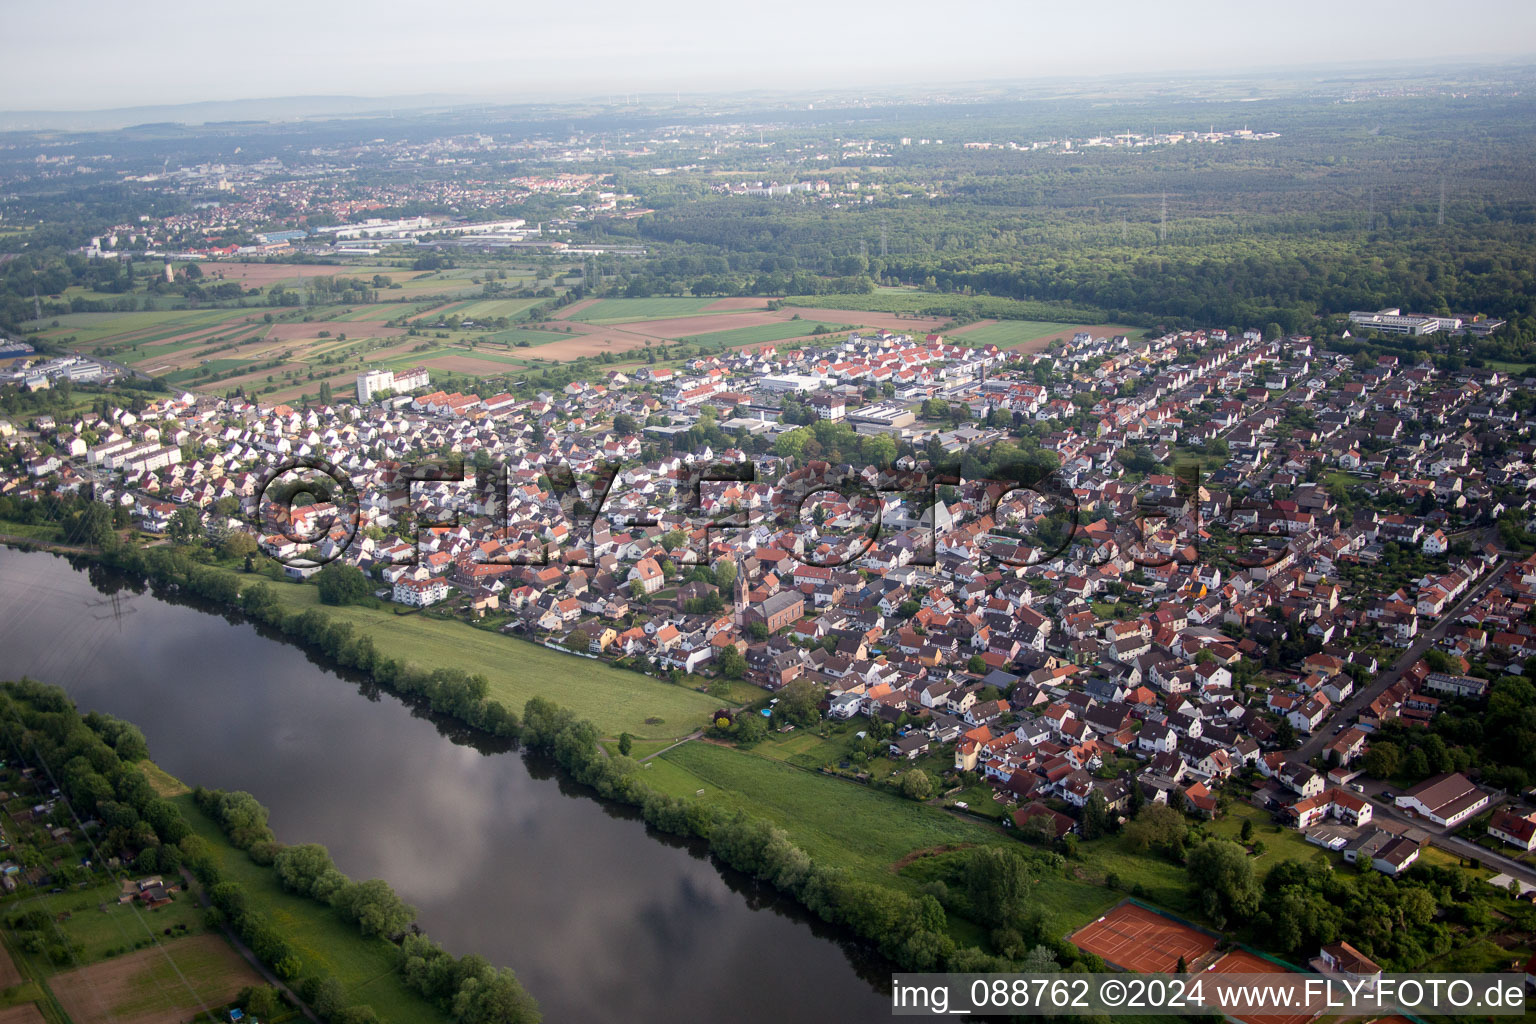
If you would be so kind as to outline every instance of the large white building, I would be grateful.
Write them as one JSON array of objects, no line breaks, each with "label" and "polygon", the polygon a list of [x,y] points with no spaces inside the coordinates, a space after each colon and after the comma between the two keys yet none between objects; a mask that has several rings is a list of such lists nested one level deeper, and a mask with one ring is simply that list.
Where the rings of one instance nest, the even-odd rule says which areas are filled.
[{"label": "large white building", "polygon": [[420,366],[397,372],[379,369],[368,370],[358,374],[356,378],[357,397],[360,404],[366,404],[376,395],[385,391],[392,391],[398,393],[406,393],[426,387],[430,384],[428,370],[424,367]]},{"label": "large white building", "polygon": [[1471,817],[1489,802],[1490,797],[1460,772],[1432,777],[1396,797],[1394,802],[1398,808],[1444,826],[1454,826]]},{"label": "large white building", "polygon": [[1349,314],[1350,321],[1355,326],[1380,332],[1420,336],[1438,332],[1460,330],[1463,325],[1462,318],[1415,314],[1404,314],[1398,308],[1389,308],[1373,312],[1355,311]]},{"label": "large white building", "polygon": [[430,381],[428,371],[425,367],[419,366],[406,370],[399,371],[394,373],[394,390],[399,393],[414,391],[429,386]]},{"label": "large white building", "polygon": [[398,580],[393,586],[393,600],[398,603],[424,607],[445,599],[447,595],[447,585],[440,579],[432,578],[427,580],[407,579]]},{"label": "large white building", "polygon": [[395,390],[395,378],[393,372],[388,370],[368,370],[356,375],[356,387],[357,399],[360,404],[365,404],[371,401],[375,395],[385,391]]}]

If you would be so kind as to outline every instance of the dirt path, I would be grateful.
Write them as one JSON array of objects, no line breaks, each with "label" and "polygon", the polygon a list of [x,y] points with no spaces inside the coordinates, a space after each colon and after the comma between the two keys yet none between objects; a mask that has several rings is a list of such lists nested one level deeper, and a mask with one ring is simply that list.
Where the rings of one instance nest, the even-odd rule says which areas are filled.
[{"label": "dirt path", "polygon": [[674,748],[692,740],[703,738],[703,730],[698,730],[693,733],[680,739],[666,747],[654,752],[639,759],[642,763],[658,756]]},{"label": "dirt path", "polygon": [[[295,1006],[299,1007],[305,1018],[314,1024],[322,1024],[319,1018],[282,980],[278,979],[244,942],[225,925],[220,924],[220,928],[228,942],[269,984],[277,989]],[[200,905],[205,908],[211,906],[206,893],[195,881],[187,868],[181,868],[181,874],[189,891],[196,891]]]}]

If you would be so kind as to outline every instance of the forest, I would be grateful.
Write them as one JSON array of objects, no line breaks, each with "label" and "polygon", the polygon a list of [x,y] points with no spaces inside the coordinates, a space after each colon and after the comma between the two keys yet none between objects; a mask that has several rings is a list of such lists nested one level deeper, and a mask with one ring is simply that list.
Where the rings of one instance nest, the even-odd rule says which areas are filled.
[{"label": "forest", "polygon": [[653,212],[634,221],[599,221],[598,236],[637,238],[660,248],[637,278],[650,277],[656,290],[699,279],[713,291],[755,294],[828,291],[804,286],[807,275],[916,286],[942,294],[990,295],[1097,310],[1109,321],[1156,325],[1280,326],[1287,331],[1307,331],[1317,315],[1393,306],[1424,313],[1483,314],[1511,321],[1484,349],[1497,358],[1527,357],[1536,338],[1536,184],[1527,172],[1536,142],[1516,128],[1536,115],[1528,100],[1450,106],[1428,101],[1377,104],[1369,112],[1310,102],[1265,107],[1265,116],[1287,127],[1279,139],[1140,150],[1101,148],[1072,154],[959,150],[901,152],[882,166],[830,166],[818,170],[836,187],[853,178],[876,178],[880,190],[861,202],[828,203],[808,193],[772,198],[721,195],[678,178],[624,180],[645,195]]}]

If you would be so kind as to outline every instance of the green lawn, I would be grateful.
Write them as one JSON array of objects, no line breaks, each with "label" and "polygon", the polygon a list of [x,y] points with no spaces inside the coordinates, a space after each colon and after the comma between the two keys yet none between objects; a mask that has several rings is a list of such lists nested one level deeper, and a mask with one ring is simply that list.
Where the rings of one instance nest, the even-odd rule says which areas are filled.
[{"label": "green lawn", "polygon": [[[510,355],[505,352],[487,347],[472,349],[467,346],[456,346],[451,349],[440,349],[427,353],[416,353],[412,355],[418,362],[446,356],[460,356],[484,360],[489,362],[519,367],[526,367],[526,360],[518,356]],[[388,361],[393,364],[395,360]]]},{"label": "green lawn", "polygon": [[[1134,852],[1122,835],[1080,844],[1080,859],[1083,866],[1097,880],[1112,872],[1120,878],[1120,888],[1127,891],[1139,884],[1149,900],[1176,912],[1198,917],[1198,911],[1190,902],[1184,869],[1155,853]],[[1287,860],[1309,861],[1322,853],[1337,869],[1345,866],[1342,856],[1306,842],[1300,831],[1274,826],[1266,812],[1250,804],[1233,801],[1217,820],[1203,823],[1202,827],[1208,836],[1239,842],[1243,821],[1252,821],[1253,831],[1248,846],[1262,841],[1265,852],[1250,858],[1260,880],[1277,864]],[[1191,835],[1190,843],[1199,841]]]},{"label": "green lawn", "polygon": [[815,731],[799,729],[787,734],[770,733],[769,737],[750,749],[754,755],[767,757],[800,767],[818,769],[825,766],[838,764],[855,742],[853,735],[857,730],[851,724],[845,723],[831,728],[831,735],[824,738]]},{"label": "green lawn", "polygon": [[448,1024],[446,1015],[406,987],[393,970],[396,946],[379,937],[366,938],[331,909],[283,890],[273,870],[256,865],[247,854],[230,846],[213,821],[199,811],[190,794],[173,798],[193,830],[213,847],[224,878],[242,884],[252,905],[266,914],[274,927],[287,939],[304,965],[300,976],[323,972],[335,976],[351,998],[371,1004],[382,1020],[402,1024]]},{"label": "green lawn", "polygon": [[[397,291],[392,289],[385,293],[397,295],[403,293],[407,295],[434,294],[456,294],[470,288],[478,290],[482,287],[473,282],[471,278],[484,275],[485,270],[477,268],[466,267],[448,269],[430,272],[409,280],[397,280],[403,287]],[[382,273],[390,275],[392,271],[385,269]]]},{"label": "green lawn", "polygon": [[[1041,912],[1048,933],[1064,937],[1100,915],[1123,898],[1123,894],[1099,886],[1086,884],[1040,868],[1038,862],[1030,861],[1037,866],[1031,873],[1032,884],[1028,901],[1030,908]],[[964,893],[965,869],[969,854],[963,849],[917,858],[901,869],[902,877],[917,885],[936,880],[942,881],[952,889]],[[1078,865],[1069,863],[1067,872],[1078,871]],[[970,940],[986,946],[984,932],[982,938]]]},{"label": "green lawn", "polygon": [[966,803],[968,812],[986,817],[1002,820],[1008,813],[1006,807],[995,799],[994,791],[989,783],[980,782],[943,799],[947,805],[952,805],[956,802]]},{"label": "green lawn", "polygon": [[[637,738],[652,739],[683,736],[708,723],[708,715],[723,703],[719,698],[592,660],[563,654],[520,639],[499,635],[461,623],[418,615],[395,615],[391,608],[325,607],[325,613],[370,634],[380,652],[427,668],[448,665],[487,676],[491,696],[519,714],[529,697],[543,696],[593,722],[607,736],[629,731]],[[318,606],[318,590],[309,584],[270,583],[284,605],[292,609]],[[242,583],[256,582],[257,577],[242,577]]]},{"label": "green lawn", "polygon": [[1249,845],[1259,842],[1263,842],[1265,852],[1252,860],[1257,873],[1261,878],[1278,863],[1285,860],[1298,860],[1309,861],[1320,854],[1326,855],[1336,869],[1347,866],[1341,854],[1331,853],[1316,845],[1307,842],[1301,832],[1295,829],[1275,825],[1267,812],[1246,802],[1233,802],[1216,821],[1205,823],[1207,833],[1238,843],[1243,820],[1252,820],[1253,829]]},{"label": "green lawn", "polygon": [[[637,740],[632,741],[630,757],[637,760],[649,757],[672,745],[675,741],[670,739],[652,740]],[[609,739],[601,742],[601,746],[612,756],[617,756],[619,752],[619,741],[615,739]]]},{"label": "green lawn", "polygon": [[1155,854],[1134,852],[1121,835],[1080,844],[1079,858],[1087,881],[1100,882],[1111,872],[1119,877],[1121,890],[1130,891],[1137,885],[1141,886],[1145,899],[1181,914],[1189,910],[1185,868]]}]

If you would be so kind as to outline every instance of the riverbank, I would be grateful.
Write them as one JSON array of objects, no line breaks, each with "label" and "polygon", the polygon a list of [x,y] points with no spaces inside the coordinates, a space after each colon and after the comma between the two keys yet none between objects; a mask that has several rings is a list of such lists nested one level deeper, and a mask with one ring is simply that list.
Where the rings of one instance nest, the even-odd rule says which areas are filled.
[{"label": "riverbank", "polygon": [[200,811],[189,791],[171,798],[196,837],[206,843],[209,856],[222,879],[240,885],[252,910],[265,916],[287,941],[299,963],[290,980],[296,986],[305,978],[334,978],[340,985],[348,1005],[371,1005],[381,1021],[405,1024],[452,1024],[451,1016],[405,986],[395,969],[400,950],[393,943],[376,936],[364,936],[343,921],[334,910],[285,891],[272,868],[256,864],[246,852],[235,848],[212,819]]},{"label": "riverbank", "polygon": [[[3,903],[8,944],[21,949],[27,974],[78,1024],[92,1024],[98,1011],[133,1018],[139,1008],[179,1020],[182,1013],[228,1005],[238,989],[268,981],[298,990],[310,1019],[342,1024],[452,1024],[465,1018],[453,997],[410,977],[396,935],[421,945],[410,924],[416,913],[379,880],[358,884],[336,871],[321,847],[283,847],[265,826],[267,812],[248,795],[194,792],[147,759],[138,728],[105,715],[82,718],[62,689],[27,681],[0,686],[0,732],[9,755],[3,772],[10,793],[57,783],[65,806],[51,816],[77,826],[44,832],[7,808],[15,853],[25,861],[44,846],[51,848],[20,891]],[[536,1024],[538,1011],[509,974],[486,967],[470,966],[463,975],[506,987],[505,1011],[472,1017],[497,1024]],[[327,899],[298,894],[284,861],[303,857],[325,870]],[[241,958],[224,953],[255,954],[263,974],[257,976]],[[88,855],[75,862],[59,845],[82,847]],[[208,944],[228,928],[232,950]],[[182,981],[156,985],[166,967]],[[163,961],[139,963],[140,953],[159,952]],[[101,988],[111,989],[111,999],[102,1004]],[[97,819],[95,830],[79,826]]]},{"label": "riverbank", "polygon": [[[709,838],[708,823],[722,814],[741,815],[779,829],[796,848],[813,850],[828,870],[855,873],[899,902],[920,899],[922,882],[901,872],[898,867],[939,847],[999,846],[1034,864],[1037,877],[1050,879],[1047,915],[1033,922],[1032,932],[1053,943],[1114,898],[1108,890],[1082,882],[1062,867],[1059,855],[1033,850],[999,830],[887,792],[773,762],[746,750],[692,741],[652,761],[645,789],[683,806],[677,812],[692,824],[662,830]],[[497,711],[498,735],[521,735],[518,712],[488,698],[489,686],[478,692],[461,659],[462,648],[433,648],[443,664],[429,674],[403,657],[422,648],[404,629],[412,624],[503,650],[517,641],[460,624],[381,608],[320,606],[316,588],[208,565],[164,547],[123,550],[96,558],[222,604],[232,606],[346,666],[371,674],[382,685],[408,695],[425,696],[434,709],[479,726],[489,706]],[[962,960],[992,959],[988,928],[958,904],[940,909],[940,933]],[[547,687],[549,706],[564,708],[595,742],[605,732],[563,704],[564,687]],[[860,922],[839,920],[895,958],[905,955],[886,946],[883,926],[867,931]],[[609,668],[617,682],[646,685],[681,695],[689,690]],[[637,790],[632,799],[598,785],[599,795],[644,807],[647,795]],[[702,785],[694,772],[703,760],[717,781]],[[573,671],[557,653],[534,648],[558,663],[562,676]],[[793,889],[780,886],[814,911],[817,907]],[[562,762],[580,782],[593,781]],[[574,664],[584,674],[600,665]],[[1060,952],[1067,961],[1075,956],[1068,946]],[[936,962],[926,953],[914,965]],[[753,872],[725,856],[726,864]]]},{"label": "riverbank", "polygon": [[[111,551],[65,541],[52,523],[28,527],[0,522],[0,543],[88,558],[165,583],[190,586],[201,596],[249,613],[256,611],[239,598],[258,583],[268,586],[285,613],[317,612],[332,621],[366,632],[379,655],[426,673],[445,667],[486,678],[488,700],[514,712],[535,695],[555,700],[595,724],[605,737],[616,738],[627,731],[635,739],[676,741],[708,725],[714,712],[723,706],[737,707],[763,697],[762,691],[744,682],[723,682],[724,693],[714,695],[634,671],[626,671],[599,660],[575,659],[530,641],[429,614],[397,612],[396,606],[323,605],[315,585],[242,570],[229,563],[192,559],[183,568],[165,572],[143,560],[143,555],[171,558],[184,549],[126,544]],[[198,574],[220,574],[224,581],[193,579]],[[263,620],[279,629],[280,622]]]},{"label": "riverbank", "polygon": [[367,631],[379,653],[429,669],[446,666],[486,677],[491,698],[519,711],[529,698],[539,696],[554,700],[594,723],[606,738],[626,732],[639,739],[676,740],[708,725],[712,711],[763,697],[763,692],[747,684],[734,684],[728,696],[720,697],[589,659],[579,659],[517,637],[507,636],[459,622],[416,613],[396,614],[394,605],[377,608],[362,605],[328,606],[320,603],[318,589],[311,584],[271,580],[261,574],[238,575],[242,590],[261,582],[271,587],[285,611],[298,612],[315,609],[332,619]]},{"label": "riverbank", "polygon": [[[514,748],[427,710],[421,700],[395,699],[360,672],[343,670],[318,649],[177,587],[153,586],[86,561],[0,549],[0,644],[13,671],[65,683],[79,707],[142,721],[148,743],[168,772],[222,788],[262,794],[277,833],[323,842],[346,874],[395,880],[401,897],[419,908],[421,924],[456,953],[477,952],[514,967],[552,1020],[606,1019],[617,1005],[634,1024],[664,1024],[677,1018],[677,991],[689,991],[690,1016],[757,1024],[806,1019],[869,1020],[889,1012],[880,990],[892,968],[847,930],[825,925],[791,898],[706,856],[704,844],[649,832],[638,811],[601,800],[541,754],[506,756]],[[799,985],[774,987],[742,1005],[738,978],[753,973],[799,979]]]}]

